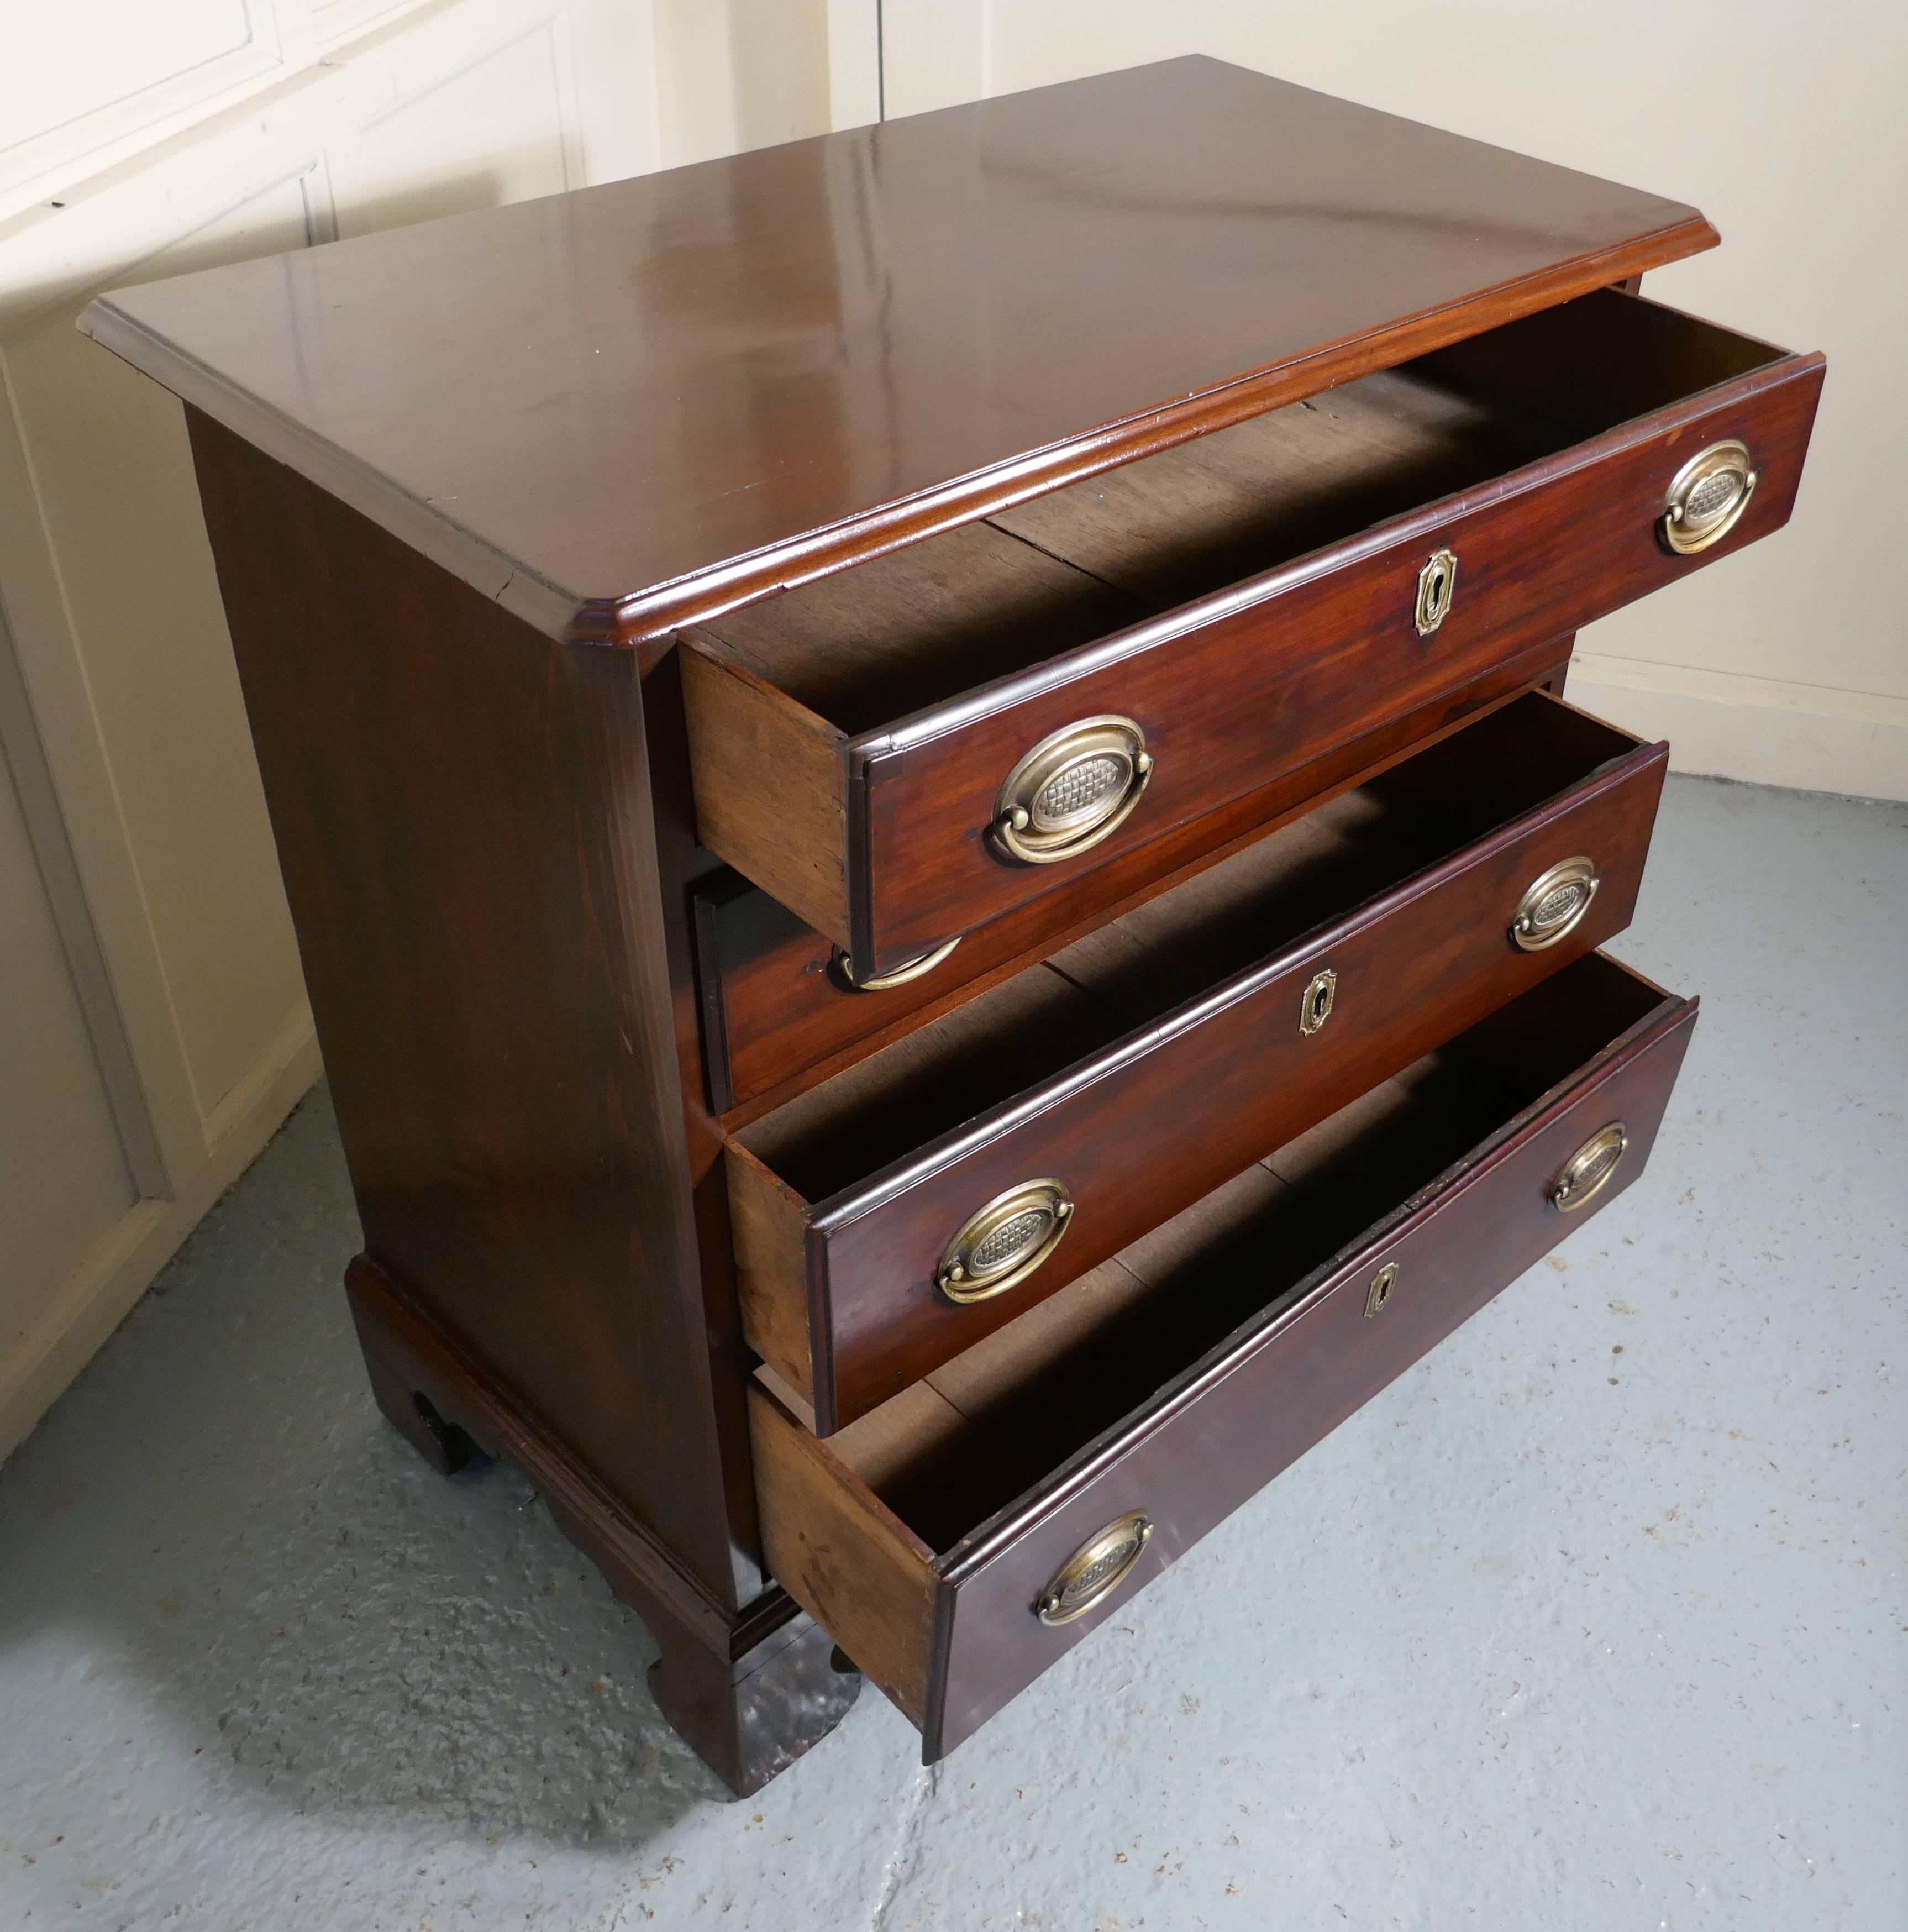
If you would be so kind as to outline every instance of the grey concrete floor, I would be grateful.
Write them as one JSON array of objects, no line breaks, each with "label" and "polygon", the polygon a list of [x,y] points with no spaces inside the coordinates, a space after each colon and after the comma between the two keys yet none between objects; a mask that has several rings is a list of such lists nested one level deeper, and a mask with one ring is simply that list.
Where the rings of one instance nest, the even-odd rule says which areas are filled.
[{"label": "grey concrete floor", "polygon": [[363,1384],[337,1281],[356,1232],[329,1112],[314,1096],[0,1476],[0,1927],[260,1928],[1562,1928],[1898,1932],[1908,1924],[1908,1625],[1904,1256],[1908,1238],[1908,808],[1672,780],[1638,922],[1614,950],[1653,977],[1704,995],[1704,1016],[1652,1167],[1639,1184],[1153,1586],[941,1768],[922,1772],[913,1731],[871,1690],[838,1732],[753,1802],[734,1805],[655,1714],[643,1682],[652,1648],[507,1468],[440,1480],[380,1420]]}]

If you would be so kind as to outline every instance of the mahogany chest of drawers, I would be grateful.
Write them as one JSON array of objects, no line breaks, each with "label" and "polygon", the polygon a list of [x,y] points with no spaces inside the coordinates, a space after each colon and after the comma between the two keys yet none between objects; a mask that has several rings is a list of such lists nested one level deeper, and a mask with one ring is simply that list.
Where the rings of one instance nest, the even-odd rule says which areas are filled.
[{"label": "mahogany chest of drawers", "polygon": [[941,1755],[1642,1170],[1696,1011],[1596,951],[1631,917],[1667,756],[1562,701],[1575,628],[1777,528],[1792,505],[1823,367],[1644,299],[1640,275],[1716,241],[1695,211],[1198,58],[1144,68],[140,288],[96,302],[82,326],[180,394],[364,1236],[347,1283],[378,1402],[434,1462],[511,1456],[655,1635],[661,1708],[736,1791],[752,1790],[818,1739],[871,1677]]}]

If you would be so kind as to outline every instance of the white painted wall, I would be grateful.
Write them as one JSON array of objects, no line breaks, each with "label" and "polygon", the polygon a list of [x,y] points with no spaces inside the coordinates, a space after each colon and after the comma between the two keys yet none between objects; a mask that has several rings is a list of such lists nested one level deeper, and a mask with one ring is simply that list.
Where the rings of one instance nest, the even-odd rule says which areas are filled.
[{"label": "white painted wall", "polygon": [[1908,446],[1908,252],[1900,236],[1908,181],[1908,9],[1888,1],[1606,0],[1566,10],[1516,0],[883,0],[885,99],[890,116],[1196,51],[1696,204],[1722,231],[1721,248],[1649,277],[1646,293],[1790,347],[1827,352],[1830,374],[1797,512],[1786,532],[1584,632],[1571,696],[1630,728],[1670,739],[1677,768],[1804,788],[1908,797],[1908,607],[1899,560],[1900,452]]},{"label": "white painted wall", "polygon": [[0,1456],[20,1439],[316,1076],[318,1060],[176,402],[74,330],[76,312],[95,290],[590,183],[874,116],[874,0],[115,0],[9,8],[0,38]]}]

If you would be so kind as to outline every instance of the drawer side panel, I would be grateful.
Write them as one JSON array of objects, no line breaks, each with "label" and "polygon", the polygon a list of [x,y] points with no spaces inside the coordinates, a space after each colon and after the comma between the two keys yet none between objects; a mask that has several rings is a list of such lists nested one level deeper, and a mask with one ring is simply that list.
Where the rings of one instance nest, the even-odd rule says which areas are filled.
[{"label": "drawer side panel", "polygon": [[848,928],[845,868],[847,812],[841,740],[832,728],[740,665],[718,644],[691,639],[680,650],[682,682],[700,842],[770,891],[808,923],[844,940]]},{"label": "drawer side panel", "polygon": [[931,974],[878,994],[845,992],[830,973],[832,944],[758,890],[740,889],[733,875],[699,896],[704,998],[720,1022],[710,1043],[710,1077],[718,1111],[748,1106],[782,1082],[830,1060],[838,1065],[932,1018],[1138,902],[1419,751],[1534,684],[1561,692],[1573,639],[1565,636],[1515,654],[1490,674],[1428,704],[1388,718],[1372,730],[1176,832],[1132,850],[966,936],[956,951]]},{"label": "drawer side panel", "polygon": [[766,1568],[904,1713],[919,1726],[925,1721],[934,1584],[930,1553],[878,1498],[759,1386],[751,1386],[749,1402],[757,1494]]},{"label": "drawer side panel", "polygon": [[813,1384],[806,1270],[806,1204],[745,1148],[730,1142],[724,1150],[739,1305],[744,1335],[750,1346],[806,1399],[812,1400]]}]

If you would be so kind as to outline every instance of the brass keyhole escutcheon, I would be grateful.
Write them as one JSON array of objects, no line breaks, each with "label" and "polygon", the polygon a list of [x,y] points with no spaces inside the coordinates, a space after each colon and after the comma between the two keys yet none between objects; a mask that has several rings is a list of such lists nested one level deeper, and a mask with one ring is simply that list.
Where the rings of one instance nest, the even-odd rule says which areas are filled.
[{"label": "brass keyhole escutcheon", "polygon": [[1562,1213],[1580,1210],[1600,1192],[1613,1177],[1628,1148],[1628,1126],[1620,1120],[1606,1126],[1580,1148],[1560,1170],[1549,1192],[1549,1201]]},{"label": "brass keyhole escutcheon", "polygon": [[1324,969],[1315,976],[1306,988],[1302,1001],[1300,1026],[1302,1034],[1310,1036],[1319,1031],[1331,1014],[1335,1001],[1337,976],[1334,970]]},{"label": "brass keyhole escutcheon", "polygon": [[1071,1622],[1108,1599],[1130,1574],[1151,1537],[1153,1526],[1144,1512],[1133,1511],[1114,1520],[1076,1550],[1058,1570],[1033,1606],[1042,1623],[1054,1626]]},{"label": "brass keyhole escutcheon", "polygon": [[1456,554],[1449,548],[1442,548],[1433,553],[1419,572],[1414,613],[1415,628],[1420,637],[1429,637],[1438,628],[1448,615],[1454,597],[1458,566]]},{"label": "brass keyhole escutcheon", "polygon": [[1379,1270],[1370,1284],[1364,1312],[1366,1318],[1372,1318],[1382,1313],[1388,1305],[1400,1273],[1399,1264],[1394,1262],[1387,1263]]},{"label": "brass keyhole escutcheon", "polygon": [[936,1286],[948,1300],[963,1305],[992,1298],[1024,1282],[1049,1257],[1071,1224],[1075,1204],[1064,1184],[1051,1178],[1022,1183],[994,1198],[969,1217],[946,1246],[936,1274]]}]

